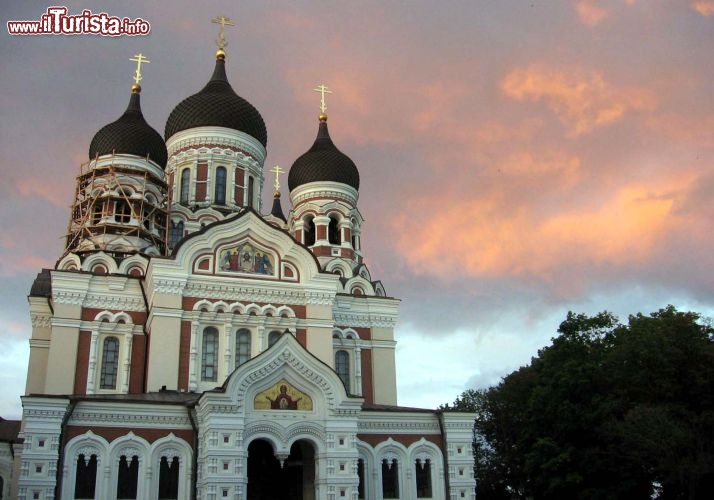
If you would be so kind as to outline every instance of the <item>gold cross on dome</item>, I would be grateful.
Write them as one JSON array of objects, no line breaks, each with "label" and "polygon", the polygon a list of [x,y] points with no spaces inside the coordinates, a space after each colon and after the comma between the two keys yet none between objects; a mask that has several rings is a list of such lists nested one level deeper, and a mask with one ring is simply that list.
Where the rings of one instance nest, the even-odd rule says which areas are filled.
[{"label": "gold cross on dome", "polygon": [[321,103],[320,107],[321,113],[325,114],[327,110],[327,108],[325,100],[325,94],[332,94],[332,90],[331,92],[326,85],[322,84],[320,84],[314,89],[313,90],[320,93],[321,95]]},{"label": "gold cross on dome", "polygon": [[279,178],[280,174],[285,173],[285,172],[279,165],[275,165],[275,167],[269,171],[275,173],[275,181],[274,186],[276,191],[280,191],[280,185]]},{"label": "gold cross on dome", "polygon": [[137,63],[137,68],[135,72],[134,78],[135,84],[139,84],[142,79],[141,70],[141,63],[151,63],[143,54],[140,53],[133,56],[135,57],[128,59]]},{"label": "gold cross on dome", "polygon": [[225,26],[235,26],[235,23],[229,18],[223,15],[219,15],[210,22],[217,24],[220,24],[219,39],[218,37],[217,43],[219,50],[224,50],[227,44],[225,37]]}]

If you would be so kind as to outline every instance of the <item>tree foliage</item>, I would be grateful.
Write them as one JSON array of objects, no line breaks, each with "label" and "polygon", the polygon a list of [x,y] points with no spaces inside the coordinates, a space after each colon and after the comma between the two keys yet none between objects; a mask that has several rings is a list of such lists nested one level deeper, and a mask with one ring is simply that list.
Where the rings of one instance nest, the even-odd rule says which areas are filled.
[{"label": "tree foliage", "polygon": [[592,317],[569,312],[551,345],[540,350],[530,363],[507,376],[496,386],[486,390],[468,390],[443,410],[470,410],[477,414],[474,436],[478,500],[523,498],[544,499],[690,499],[711,498],[714,491],[714,330],[695,313],[678,311],[670,306],[652,314],[630,316],[627,324],[621,324],[612,314],[604,312]]}]

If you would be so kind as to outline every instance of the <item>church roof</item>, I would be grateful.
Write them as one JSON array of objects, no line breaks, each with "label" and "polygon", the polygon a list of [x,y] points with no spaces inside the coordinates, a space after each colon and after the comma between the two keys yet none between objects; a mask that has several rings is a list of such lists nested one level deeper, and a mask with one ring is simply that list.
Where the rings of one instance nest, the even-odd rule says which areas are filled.
[{"label": "church roof", "polygon": [[50,297],[52,294],[52,288],[50,270],[48,269],[42,269],[41,273],[38,273],[35,279],[32,284],[29,296],[36,297]]},{"label": "church roof", "polygon": [[90,144],[89,153],[90,160],[98,156],[117,154],[128,154],[143,157],[147,157],[163,168],[167,161],[167,152],[165,144],[160,134],[147,123],[143,116],[140,105],[140,92],[132,91],[128,107],[120,118],[100,129],[95,135]]},{"label": "church roof", "polygon": [[274,199],[270,215],[271,215],[283,221],[284,222],[288,222],[283,212],[279,192],[274,197]]},{"label": "church roof", "polygon": [[181,131],[196,127],[207,126],[215,126],[229,128],[243,132],[257,139],[263,146],[267,146],[267,131],[262,117],[255,107],[243,98],[236,94],[228,81],[226,74],[224,57],[217,57],[214,71],[212,77],[202,90],[179,103],[170,114],[165,127],[165,135],[166,139]]},{"label": "church roof", "polygon": [[294,162],[290,170],[288,178],[288,184],[290,191],[301,185],[313,182],[328,181],[346,184],[358,190],[360,181],[359,173],[355,164],[349,157],[337,149],[330,137],[326,120],[321,118],[317,136],[311,148]]},{"label": "church roof", "polygon": [[18,440],[18,435],[20,431],[21,425],[21,421],[15,420],[7,420],[0,417],[0,442],[13,442]]}]

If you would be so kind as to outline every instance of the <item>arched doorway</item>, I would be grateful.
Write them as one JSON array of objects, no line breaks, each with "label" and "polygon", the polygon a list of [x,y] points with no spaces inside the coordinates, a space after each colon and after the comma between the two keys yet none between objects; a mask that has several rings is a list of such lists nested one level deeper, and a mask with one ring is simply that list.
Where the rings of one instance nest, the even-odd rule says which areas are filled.
[{"label": "arched doorway", "polygon": [[248,450],[248,477],[247,500],[315,500],[315,450],[310,442],[303,440],[296,441],[291,447],[290,454],[281,466],[280,462],[274,455],[272,446],[267,440],[259,439],[250,443]]}]

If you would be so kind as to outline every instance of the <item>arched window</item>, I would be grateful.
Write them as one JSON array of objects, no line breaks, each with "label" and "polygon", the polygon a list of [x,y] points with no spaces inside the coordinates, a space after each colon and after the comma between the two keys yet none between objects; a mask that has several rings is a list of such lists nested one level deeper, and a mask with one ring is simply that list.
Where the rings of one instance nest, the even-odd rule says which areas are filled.
[{"label": "arched window", "polygon": [[117,380],[119,351],[119,340],[115,337],[108,337],[104,339],[103,344],[100,380],[100,389],[115,389]]},{"label": "arched window", "polygon": [[246,329],[239,329],[236,334],[235,365],[236,368],[249,360],[251,352],[251,332]]},{"label": "arched window", "polygon": [[216,170],[215,184],[214,195],[214,199],[216,204],[225,204],[226,200],[226,183],[227,173],[225,167],[218,167]]},{"label": "arched window", "polygon": [[399,468],[397,459],[391,460],[385,458],[382,462],[382,499],[399,499],[399,475],[398,470]]},{"label": "arched window", "polygon": [[178,457],[174,457],[170,463],[165,455],[160,458],[159,477],[159,489],[158,496],[160,500],[171,500],[178,499],[179,473],[179,461]]},{"label": "arched window", "polygon": [[248,187],[247,206],[253,208],[254,204],[254,178],[251,176],[249,176],[248,181]]},{"label": "arched window", "polygon": [[189,200],[190,176],[190,169],[187,168],[182,171],[181,175],[180,192],[180,203],[184,204],[188,204]]},{"label": "arched window", "polygon": [[208,327],[203,331],[202,348],[202,354],[201,377],[201,381],[217,381],[218,355],[218,332],[216,328],[212,327]]},{"label": "arched window", "polygon": [[119,200],[115,202],[115,221],[118,223],[125,224],[130,222],[131,216],[131,209],[127,201],[123,200]]},{"label": "arched window", "polygon": [[341,232],[337,218],[331,216],[330,221],[328,227],[328,240],[330,244],[337,245],[341,244]]},{"label": "arched window", "polygon": [[350,393],[350,380],[349,359],[349,355],[347,351],[342,350],[338,350],[335,354],[335,370],[345,386],[347,392]]},{"label": "arched window", "polygon": [[175,223],[172,220],[169,232],[169,244],[170,248],[175,248],[176,246],[183,237],[184,229],[184,222],[182,221]]},{"label": "arched window", "polygon": [[416,482],[417,498],[432,498],[431,469],[431,462],[428,458],[427,460],[417,459],[416,462],[416,475],[415,473]]},{"label": "arched window", "polygon": [[311,217],[305,219],[304,228],[304,244],[307,246],[311,246],[315,244],[316,233],[315,228],[314,219]]},{"label": "arched window", "polygon": [[74,497],[76,499],[91,499],[95,498],[96,477],[97,467],[97,455],[92,454],[88,461],[83,453],[78,456],[76,467],[76,475]]},{"label": "arched window", "polygon": [[282,332],[278,331],[272,331],[269,333],[268,340],[268,347],[270,347],[276,343],[280,337]]},{"label": "arched window", "polygon": [[92,211],[92,224],[98,224],[101,220],[103,216],[104,202],[99,200],[95,202]]},{"label": "arched window", "polygon": [[137,499],[138,474],[139,462],[137,454],[133,456],[129,462],[127,455],[122,455],[119,462],[118,470],[117,493],[116,499]]}]

